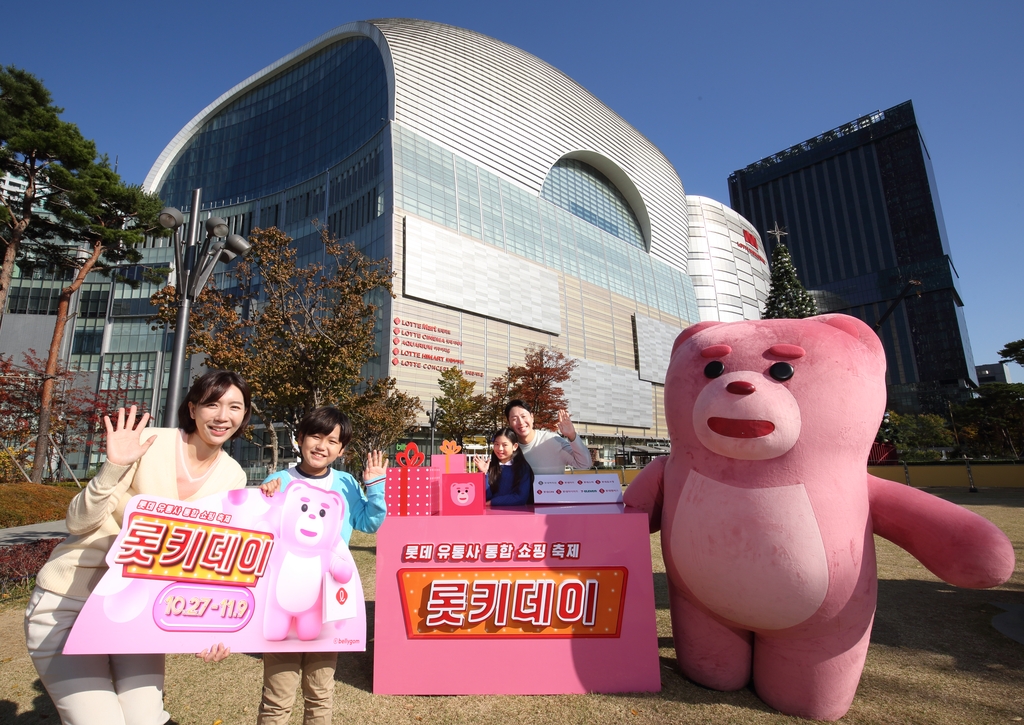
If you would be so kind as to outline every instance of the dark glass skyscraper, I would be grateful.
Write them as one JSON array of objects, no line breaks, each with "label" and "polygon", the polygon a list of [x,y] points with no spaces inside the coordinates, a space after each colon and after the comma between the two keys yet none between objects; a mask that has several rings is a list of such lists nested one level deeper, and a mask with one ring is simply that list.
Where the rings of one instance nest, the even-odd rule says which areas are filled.
[{"label": "dark glass skyscraper", "polygon": [[736,171],[729,178],[730,203],[735,210],[754,224],[772,252],[777,241],[766,233],[777,224],[789,234],[782,240],[790,249],[802,283],[814,294],[821,312],[842,312],[874,325],[914,279],[919,282],[877,330],[887,352],[889,407],[901,413],[945,412],[948,402],[966,400],[977,383],[958,284],[940,206],[929,153],[919,130],[910,100],[884,111],[865,116]]}]

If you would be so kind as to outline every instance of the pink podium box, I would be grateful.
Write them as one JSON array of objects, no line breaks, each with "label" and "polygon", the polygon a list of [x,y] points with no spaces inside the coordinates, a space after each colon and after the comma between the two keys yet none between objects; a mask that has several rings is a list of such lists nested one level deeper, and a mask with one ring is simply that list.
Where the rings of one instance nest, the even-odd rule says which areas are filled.
[{"label": "pink podium box", "polygon": [[534,513],[532,507],[487,510],[479,516],[388,518],[378,533],[375,620],[374,692],[384,694],[548,694],[602,692],[651,692],[661,690],[648,516],[613,504],[558,508],[557,514]]},{"label": "pink podium box", "polygon": [[441,475],[441,471],[436,467],[411,467],[389,468],[386,473],[385,496],[388,516],[430,516],[439,514]]}]

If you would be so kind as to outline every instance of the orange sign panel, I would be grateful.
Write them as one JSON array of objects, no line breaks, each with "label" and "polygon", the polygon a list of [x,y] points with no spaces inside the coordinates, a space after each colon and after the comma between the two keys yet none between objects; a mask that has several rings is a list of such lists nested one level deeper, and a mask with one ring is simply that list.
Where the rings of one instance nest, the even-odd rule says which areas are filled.
[{"label": "orange sign panel", "polygon": [[253,587],[266,570],[274,538],[270,533],[241,529],[220,524],[135,512],[129,518],[129,530],[122,540],[115,561],[123,566],[123,576],[181,581],[193,580],[236,586]]},{"label": "orange sign panel", "polygon": [[398,576],[408,638],[467,638],[618,637],[620,633],[627,574],[625,567],[549,568],[442,569],[434,568],[399,569]]}]

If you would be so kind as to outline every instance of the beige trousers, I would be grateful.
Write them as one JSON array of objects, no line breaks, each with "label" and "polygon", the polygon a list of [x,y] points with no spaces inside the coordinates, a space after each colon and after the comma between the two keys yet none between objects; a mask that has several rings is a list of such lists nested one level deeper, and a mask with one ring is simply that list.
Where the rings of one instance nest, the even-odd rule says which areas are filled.
[{"label": "beige trousers", "polygon": [[77,617],[85,603],[85,599],[63,596],[36,586],[26,610],[25,627],[26,641],[31,658],[43,684],[54,703],[64,725],[161,725],[170,719],[163,707],[164,654],[128,655],[62,655],[64,644]]},{"label": "beige trousers", "polygon": [[296,653],[267,653],[263,654],[264,668],[264,686],[256,725],[283,725],[288,722],[300,680],[304,697],[304,725],[331,725],[334,688],[334,679],[338,656],[337,652]]}]

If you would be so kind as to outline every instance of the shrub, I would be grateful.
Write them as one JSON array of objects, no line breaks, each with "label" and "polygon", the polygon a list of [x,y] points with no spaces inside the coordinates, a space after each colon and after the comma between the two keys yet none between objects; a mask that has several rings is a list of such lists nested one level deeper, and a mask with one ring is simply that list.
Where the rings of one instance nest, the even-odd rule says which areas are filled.
[{"label": "shrub", "polygon": [[22,544],[0,547],[0,585],[6,590],[12,583],[35,576],[47,561],[52,551],[64,538],[50,538]]},{"label": "shrub", "polygon": [[45,522],[65,519],[68,505],[80,489],[56,486],[24,483],[0,484],[0,528]]}]

